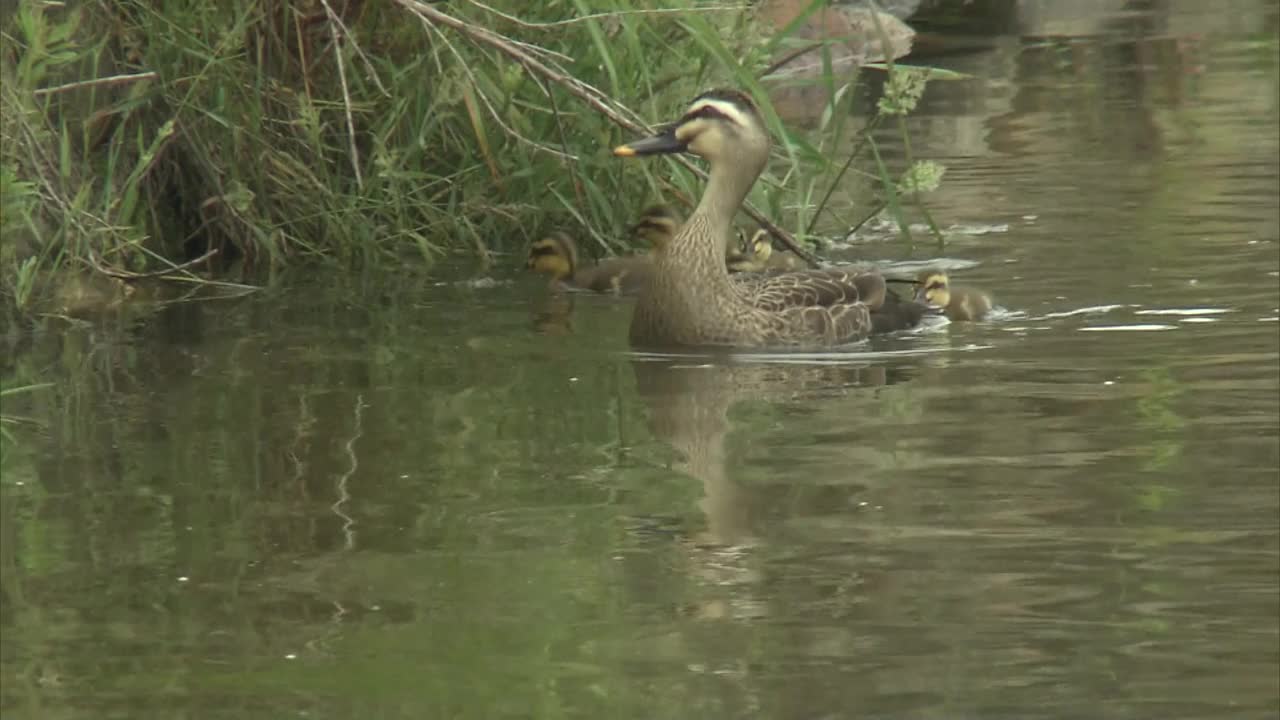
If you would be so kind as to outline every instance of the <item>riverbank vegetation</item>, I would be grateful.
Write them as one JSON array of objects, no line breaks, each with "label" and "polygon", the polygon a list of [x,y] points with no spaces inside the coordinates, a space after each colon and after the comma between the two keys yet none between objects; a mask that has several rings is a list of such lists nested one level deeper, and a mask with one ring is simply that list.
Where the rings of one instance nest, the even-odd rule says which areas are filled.
[{"label": "riverbank vegetation", "polygon": [[[909,161],[890,171],[849,109],[860,64],[901,55],[875,51],[902,41],[890,15],[868,15],[862,29],[869,49],[851,58],[847,44],[814,42],[804,29],[826,3],[794,3],[797,12],[771,22],[755,7],[656,0],[637,10],[628,2],[367,2],[326,0],[282,4],[248,0],[213,3],[128,0],[113,3],[25,2],[2,20],[0,193],[0,283],[10,308],[29,308],[57,268],[82,268],[126,282],[142,274],[258,281],[296,263],[315,260],[344,268],[396,263],[429,265],[448,253],[520,252],[532,235],[553,226],[569,226],[595,255],[619,250],[638,208],[661,197],[680,205],[697,196],[697,181],[688,162],[622,163],[607,150],[658,122],[676,117],[690,98],[713,84],[739,85],[759,98],[779,144],[776,163],[752,198],[787,243],[797,229],[802,247],[831,188],[850,179],[851,160],[880,177],[871,205],[897,207],[898,191],[936,180],[936,167],[901,176]],[[806,82],[823,99],[808,104],[804,123],[784,122],[764,77],[806,49],[818,72]],[[924,83],[903,74],[872,124],[910,110]]]}]

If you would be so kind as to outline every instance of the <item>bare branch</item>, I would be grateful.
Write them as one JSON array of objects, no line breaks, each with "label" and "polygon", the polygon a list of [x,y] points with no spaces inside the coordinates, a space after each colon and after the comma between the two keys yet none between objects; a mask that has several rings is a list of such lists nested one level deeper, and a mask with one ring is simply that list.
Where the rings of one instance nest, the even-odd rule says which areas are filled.
[{"label": "bare branch", "polygon": [[[363,181],[352,113],[350,96],[346,77],[345,66],[341,53],[341,46],[339,39],[338,24],[331,22],[329,26],[333,42],[333,47],[339,73],[340,85],[342,90],[344,102],[344,108],[348,133],[352,167],[355,174],[357,187],[363,190]],[[332,14],[326,0],[325,4],[326,10]],[[343,37],[347,37],[344,31]]]},{"label": "bare branch", "polygon": [[438,28],[423,20],[425,25],[439,36],[441,40],[458,61],[460,66],[471,81],[472,86],[495,121],[510,136],[539,150],[564,159],[577,160],[577,157],[560,151],[554,148],[525,137],[505,123],[483,90],[481,85],[466,61],[449,40]]},{"label": "bare branch", "polygon": [[502,18],[519,26],[531,29],[542,29],[566,26],[598,19],[616,17],[626,15],[658,15],[679,14],[683,15],[692,13],[711,12],[742,11],[749,9],[748,5],[711,6],[693,8],[665,8],[617,11],[591,14],[559,21],[535,23],[526,21],[487,5],[477,0],[467,0],[473,5]]},{"label": "bare branch", "polygon": [[69,83],[49,88],[44,88],[33,91],[33,95],[41,96],[70,91],[83,88],[107,85],[122,84],[158,78],[157,73],[150,71],[142,73],[118,75]]},{"label": "bare branch", "polygon": [[383,85],[377,72],[368,58],[363,52],[353,35],[342,21],[339,15],[335,13],[327,0],[321,0],[330,21],[338,26],[342,31],[343,36],[349,39],[353,48],[358,56],[364,63],[375,84],[385,97],[391,97],[391,95]]},{"label": "bare branch", "polygon": [[106,266],[93,250],[89,250],[88,259],[92,267],[103,275],[124,280],[134,280],[163,277],[180,273],[213,257],[218,254],[219,250],[215,248],[195,259],[165,269],[143,273],[136,273],[117,269]]}]

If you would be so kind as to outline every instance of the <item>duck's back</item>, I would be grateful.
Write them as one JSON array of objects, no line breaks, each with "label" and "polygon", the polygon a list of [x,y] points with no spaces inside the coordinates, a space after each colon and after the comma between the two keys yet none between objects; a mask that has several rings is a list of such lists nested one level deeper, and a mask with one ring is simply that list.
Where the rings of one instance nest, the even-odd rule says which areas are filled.
[{"label": "duck's back", "polygon": [[620,294],[637,294],[647,282],[653,271],[652,261],[646,256],[608,258],[593,267],[582,270],[575,277],[575,283],[580,287],[601,293],[610,292]]},{"label": "duck's back", "polygon": [[983,291],[968,287],[951,287],[952,300],[947,309],[947,315],[951,320],[972,321],[981,320],[989,314],[993,306],[990,297]]},{"label": "duck's back", "polygon": [[[884,280],[878,275],[854,268],[817,270],[778,274],[751,274],[717,277],[710,273],[703,275],[705,282],[680,284],[672,281],[672,274],[662,272],[662,259],[656,265],[652,288],[641,296],[632,323],[631,342],[640,345],[722,345],[746,347],[826,347],[861,341],[872,329],[871,310],[883,297]],[[874,304],[862,301],[875,296]]]}]

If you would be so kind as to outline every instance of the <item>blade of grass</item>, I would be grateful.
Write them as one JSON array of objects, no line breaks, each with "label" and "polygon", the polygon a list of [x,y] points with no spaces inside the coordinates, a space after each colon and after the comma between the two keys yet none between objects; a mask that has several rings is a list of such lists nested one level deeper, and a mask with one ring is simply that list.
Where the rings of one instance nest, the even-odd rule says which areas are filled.
[{"label": "blade of grass", "polygon": [[874,139],[868,136],[868,145],[875,160],[879,177],[886,195],[885,201],[899,226],[900,230],[909,242],[913,239],[899,203],[895,182],[891,178]]}]

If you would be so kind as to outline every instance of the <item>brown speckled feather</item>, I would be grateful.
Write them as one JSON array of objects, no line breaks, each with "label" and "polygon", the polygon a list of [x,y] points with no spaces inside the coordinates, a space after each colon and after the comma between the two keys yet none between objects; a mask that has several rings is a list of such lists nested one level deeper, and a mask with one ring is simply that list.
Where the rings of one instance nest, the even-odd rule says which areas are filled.
[{"label": "brown speckled feather", "polygon": [[745,274],[732,276],[745,300],[757,308],[773,311],[780,311],[797,307],[832,307],[846,303],[861,302],[871,308],[877,307],[884,297],[884,281],[879,275],[864,268],[851,267],[768,274]]}]

